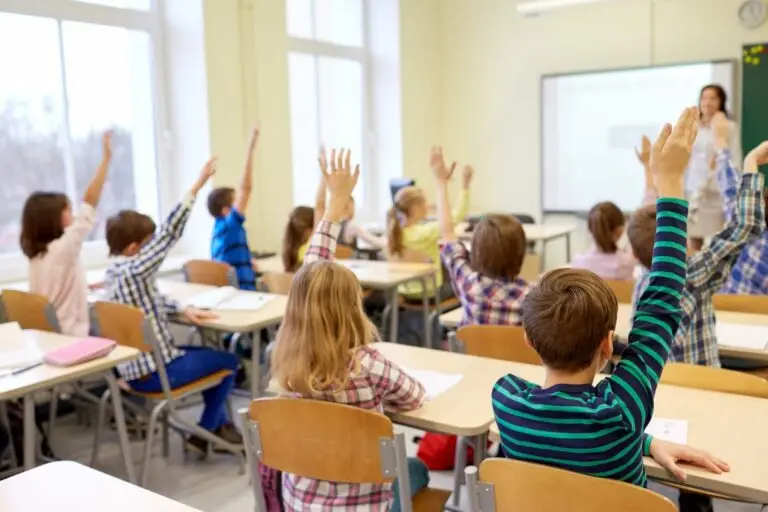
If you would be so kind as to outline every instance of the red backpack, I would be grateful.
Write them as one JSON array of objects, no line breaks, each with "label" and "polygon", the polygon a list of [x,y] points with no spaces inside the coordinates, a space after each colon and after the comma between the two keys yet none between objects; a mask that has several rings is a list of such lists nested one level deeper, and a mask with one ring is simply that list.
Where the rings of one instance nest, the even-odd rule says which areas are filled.
[{"label": "red backpack", "polygon": [[[431,470],[454,470],[457,442],[457,436],[432,433],[425,433],[418,443],[417,457],[424,462],[427,467]],[[467,461],[473,461],[473,448],[467,445]]]}]

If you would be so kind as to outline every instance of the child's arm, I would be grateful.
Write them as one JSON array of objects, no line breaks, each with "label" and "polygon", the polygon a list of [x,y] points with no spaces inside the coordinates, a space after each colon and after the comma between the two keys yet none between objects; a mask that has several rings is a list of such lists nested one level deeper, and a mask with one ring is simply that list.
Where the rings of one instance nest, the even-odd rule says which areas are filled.
[{"label": "child's arm", "polygon": [[[744,162],[744,171],[740,186],[733,201],[730,218],[725,228],[715,235],[708,247],[692,256],[689,262],[687,277],[689,283],[693,290],[701,294],[715,293],[720,290],[745,246],[757,239],[764,229],[763,196],[763,177],[757,170],[761,162],[768,157],[768,144],[764,143],[750,153]],[[737,181],[738,172],[733,167],[730,160],[730,152],[721,140],[717,157],[718,173],[729,177],[729,181]]]},{"label": "child's arm", "polygon": [[248,151],[246,157],[243,174],[234,204],[236,209],[241,215],[245,214],[252,191],[253,157],[258,140],[260,132],[258,125],[253,128],[249,141]]},{"label": "child's arm", "polygon": [[462,189],[460,193],[458,201],[455,208],[452,213],[452,219],[454,224],[464,221],[469,211],[469,194],[471,182],[475,171],[471,165],[465,165],[462,172]]},{"label": "child's arm", "polygon": [[[327,191],[326,174],[328,171],[328,162],[327,162],[325,149],[322,145],[319,151],[318,162],[322,175],[319,182],[315,200],[314,223],[316,229],[325,216],[326,208],[326,201]],[[333,163],[336,158],[335,149],[331,152],[331,162]],[[339,156],[340,159],[345,151],[342,149]]]},{"label": "child's arm", "polygon": [[673,130],[667,124],[653,148],[651,162],[655,183],[661,197],[657,202],[656,229],[649,283],[639,300],[628,339],[629,343],[613,375],[604,381],[618,397],[626,420],[634,432],[642,434],[652,415],[655,391],[670,351],[670,347],[682,317],[680,302],[685,281],[686,263],[687,202],[683,200],[684,194],[683,178],[697,130],[698,109],[686,109]]},{"label": "child's arm", "polygon": [[197,194],[215,172],[216,159],[212,158],[204,166],[198,179],[184,199],[171,212],[160,228],[140,250],[132,260],[131,268],[134,274],[147,276],[156,273],[170,250],[181,237]]},{"label": "child's arm", "polygon": [[371,350],[371,356],[374,360],[369,371],[368,377],[384,403],[387,407],[400,411],[405,411],[419,408],[425,402],[426,392],[423,385],[377,351]]}]

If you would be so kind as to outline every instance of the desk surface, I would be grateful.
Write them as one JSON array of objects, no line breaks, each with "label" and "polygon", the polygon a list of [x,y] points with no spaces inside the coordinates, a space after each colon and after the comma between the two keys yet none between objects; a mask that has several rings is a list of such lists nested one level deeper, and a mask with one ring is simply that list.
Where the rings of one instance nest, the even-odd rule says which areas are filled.
[{"label": "desk surface", "polygon": [[[522,224],[526,235],[526,239],[531,242],[540,241],[546,241],[563,236],[568,235],[577,229],[574,225],[546,224]],[[455,225],[455,232],[460,239],[467,240],[472,238],[472,233],[466,231],[469,223],[463,222]]]},{"label": "desk surface", "polygon": [[[658,417],[684,419],[689,422],[688,444],[709,451],[727,461],[731,467],[731,473],[716,475],[692,468],[688,472],[688,485],[761,503],[768,503],[768,443],[762,442],[764,426],[768,421],[768,400],[664,385],[660,385],[657,391],[655,413]],[[419,428],[463,435],[472,435],[487,430],[494,421],[490,397],[493,384],[507,372],[540,384],[544,379],[544,367],[527,365],[389,343],[380,343],[375,346],[395,363],[415,369],[464,374],[464,378],[457,384],[418,410],[395,415],[394,421]],[[668,475],[650,460],[645,463],[650,476],[663,479]]]},{"label": "desk surface", "polygon": [[[429,263],[407,263],[383,261],[363,260],[336,260],[336,263],[343,265],[353,271],[362,285],[370,288],[389,289],[406,282],[430,275],[435,272],[435,268]],[[273,257],[257,260],[256,266],[260,272],[279,273],[285,272],[282,261],[278,255]]]},{"label": "desk surface", "polygon": [[[15,398],[39,389],[50,388],[56,385],[107,371],[122,363],[129,361],[138,357],[139,353],[137,349],[121,346],[117,346],[111,353],[104,357],[81,364],[64,368],[44,364],[15,376],[0,377],[0,400]],[[27,330],[25,334],[38,348],[43,353],[47,352],[66,345],[78,339],[61,334]],[[0,510],[4,510],[1,506]]]},{"label": "desk surface", "polygon": [[141,512],[200,512],[200,511],[106,474],[74,462],[62,461],[43,465],[0,482],[0,510],[10,512],[39,512],[43,511],[62,512]]},{"label": "desk surface", "polygon": [[[202,326],[217,330],[232,332],[252,332],[259,329],[277,324],[283,319],[287,305],[287,297],[280,295],[263,294],[259,292],[239,291],[243,294],[256,293],[263,295],[268,295],[272,298],[260,308],[253,311],[216,310],[219,315],[219,319],[203,322]],[[215,287],[207,285],[196,284],[166,279],[159,279],[158,284],[160,291],[175,300],[184,303],[196,295],[209,291]]]}]

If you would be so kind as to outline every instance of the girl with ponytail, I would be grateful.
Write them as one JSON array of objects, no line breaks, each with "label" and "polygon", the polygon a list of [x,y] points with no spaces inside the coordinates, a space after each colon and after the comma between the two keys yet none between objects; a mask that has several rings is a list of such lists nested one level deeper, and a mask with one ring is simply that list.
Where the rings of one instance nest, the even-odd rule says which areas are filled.
[{"label": "girl with ponytail", "polygon": [[630,251],[619,247],[618,243],[624,233],[626,225],[626,218],[622,211],[613,202],[602,202],[595,205],[590,211],[588,217],[588,228],[593,239],[593,244],[588,250],[575,256],[571,265],[574,268],[590,270],[602,278],[612,280],[629,280],[633,278],[633,273],[636,262]]}]

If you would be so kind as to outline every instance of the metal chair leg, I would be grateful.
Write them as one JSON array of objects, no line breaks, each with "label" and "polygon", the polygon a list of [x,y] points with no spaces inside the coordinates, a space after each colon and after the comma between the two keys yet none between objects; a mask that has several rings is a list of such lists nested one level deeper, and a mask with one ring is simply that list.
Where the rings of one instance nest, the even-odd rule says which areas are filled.
[{"label": "metal chair leg", "polygon": [[106,412],[107,404],[109,401],[111,392],[108,388],[102,395],[100,400],[97,421],[94,437],[94,441],[92,453],[92,457],[90,466],[95,467],[100,449],[101,437],[106,419]]},{"label": "metal chair leg", "polygon": [[169,437],[170,433],[169,418],[167,413],[163,415],[162,422],[162,441],[163,457],[168,458],[170,454],[170,442]]},{"label": "metal chair leg", "polygon": [[154,407],[150,415],[147,429],[145,450],[140,479],[140,483],[141,487],[146,487],[148,476],[149,464],[151,457],[152,444],[154,440],[155,429],[158,418],[164,411],[167,405],[167,401],[161,401],[158,405]]},{"label": "metal chair leg", "polygon": [[47,434],[49,439],[49,443],[53,446],[53,441],[55,426],[57,416],[59,397],[59,387],[55,386],[52,391],[51,400],[49,406],[48,429]]},{"label": "metal chair leg", "polygon": [[[11,431],[10,422],[5,402],[0,401],[0,423],[10,435]],[[15,447],[13,442],[9,442],[9,450],[12,464],[14,468],[20,467],[19,460],[17,455],[15,451]]]},{"label": "metal chair leg", "polygon": [[452,503],[454,507],[459,507],[461,488],[463,481],[464,470],[467,461],[466,438],[462,437],[458,437],[456,447],[455,461],[454,478],[454,485],[452,499]]}]

